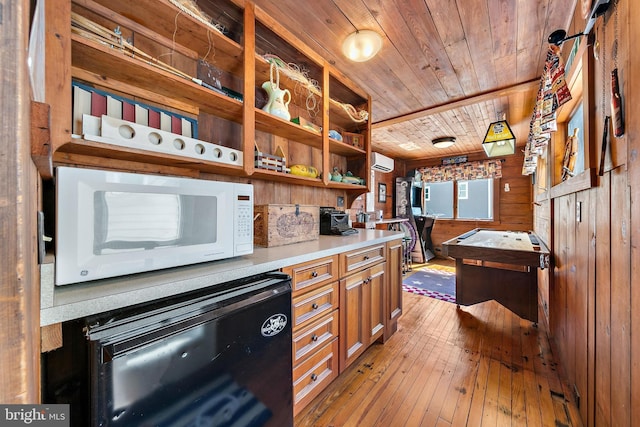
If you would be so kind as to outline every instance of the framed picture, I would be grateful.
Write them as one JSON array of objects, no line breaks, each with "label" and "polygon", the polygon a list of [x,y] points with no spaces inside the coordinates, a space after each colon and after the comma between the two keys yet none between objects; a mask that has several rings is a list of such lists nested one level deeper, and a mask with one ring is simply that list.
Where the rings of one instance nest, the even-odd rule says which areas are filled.
[{"label": "framed picture", "polygon": [[386,184],[382,183],[379,183],[378,186],[378,202],[381,203],[386,203],[387,194],[386,191]]}]

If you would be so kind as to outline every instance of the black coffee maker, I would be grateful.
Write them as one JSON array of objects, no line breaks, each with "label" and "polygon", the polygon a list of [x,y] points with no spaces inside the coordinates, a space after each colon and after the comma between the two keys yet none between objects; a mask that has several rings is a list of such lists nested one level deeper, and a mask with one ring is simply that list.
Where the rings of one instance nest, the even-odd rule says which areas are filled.
[{"label": "black coffee maker", "polygon": [[349,224],[349,216],[343,211],[337,210],[332,207],[320,207],[320,235],[348,235],[358,233],[358,230],[350,227]]}]

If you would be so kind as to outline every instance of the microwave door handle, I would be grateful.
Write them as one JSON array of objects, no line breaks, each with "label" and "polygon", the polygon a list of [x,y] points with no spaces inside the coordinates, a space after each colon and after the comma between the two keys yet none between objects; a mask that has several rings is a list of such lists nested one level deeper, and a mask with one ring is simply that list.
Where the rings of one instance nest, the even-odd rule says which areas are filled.
[{"label": "microwave door handle", "polygon": [[101,251],[107,249],[140,249],[149,250],[165,246],[175,246],[178,244],[178,240],[172,240],[160,244],[154,241],[111,241],[105,242],[99,245],[96,245],[96,250]]}]

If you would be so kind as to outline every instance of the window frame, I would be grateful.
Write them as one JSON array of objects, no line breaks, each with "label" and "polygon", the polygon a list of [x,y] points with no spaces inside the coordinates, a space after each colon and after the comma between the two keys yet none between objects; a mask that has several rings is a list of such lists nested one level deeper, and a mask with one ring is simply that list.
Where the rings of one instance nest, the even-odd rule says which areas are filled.
[{"label": "window frame", "polygon": [[[454,181],[454,186],[456,187],[457,191],[457,199],[466,200],[470,199],[469,198],[468,189],[468,180],[464,180],[463,182]],[[464,196],[462,195],[464,192]]]},{"label": "window frame", "polygon": [[[438,220],[445,221],[469,222],[476,223],[480,222],[493,225],[500,225],[500,200],[501,178],[486,178],[492,180],[493,185],[492,188],[492,207],[493,219],[477,219],[459,218],[457,217],[458,207],[458,197],[453,197],[453,218],[448,218],[438,217]],[[457,195],[458,180],[453,180],[453,192]],[[426,187],[432,183],[422,181],[423,191],[423,195],[424,197]],[[424,205],[422,214],[425,215],[426,205]],[[424,201],[428,201],[425,197]]]}]

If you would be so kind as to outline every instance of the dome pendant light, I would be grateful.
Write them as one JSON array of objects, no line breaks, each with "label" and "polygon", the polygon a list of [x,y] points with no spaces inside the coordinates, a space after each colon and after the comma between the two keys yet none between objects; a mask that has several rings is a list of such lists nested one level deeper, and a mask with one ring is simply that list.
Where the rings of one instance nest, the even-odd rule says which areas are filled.
[{"label": "dome pendant light", "polygon": [[374,31],[370,30],[358,30],[346,37],[342,45],[342,52],[347,58],[355,62],[364,62],[374,57],[379,51],[382,45],[382,39],[380,35]]}]

